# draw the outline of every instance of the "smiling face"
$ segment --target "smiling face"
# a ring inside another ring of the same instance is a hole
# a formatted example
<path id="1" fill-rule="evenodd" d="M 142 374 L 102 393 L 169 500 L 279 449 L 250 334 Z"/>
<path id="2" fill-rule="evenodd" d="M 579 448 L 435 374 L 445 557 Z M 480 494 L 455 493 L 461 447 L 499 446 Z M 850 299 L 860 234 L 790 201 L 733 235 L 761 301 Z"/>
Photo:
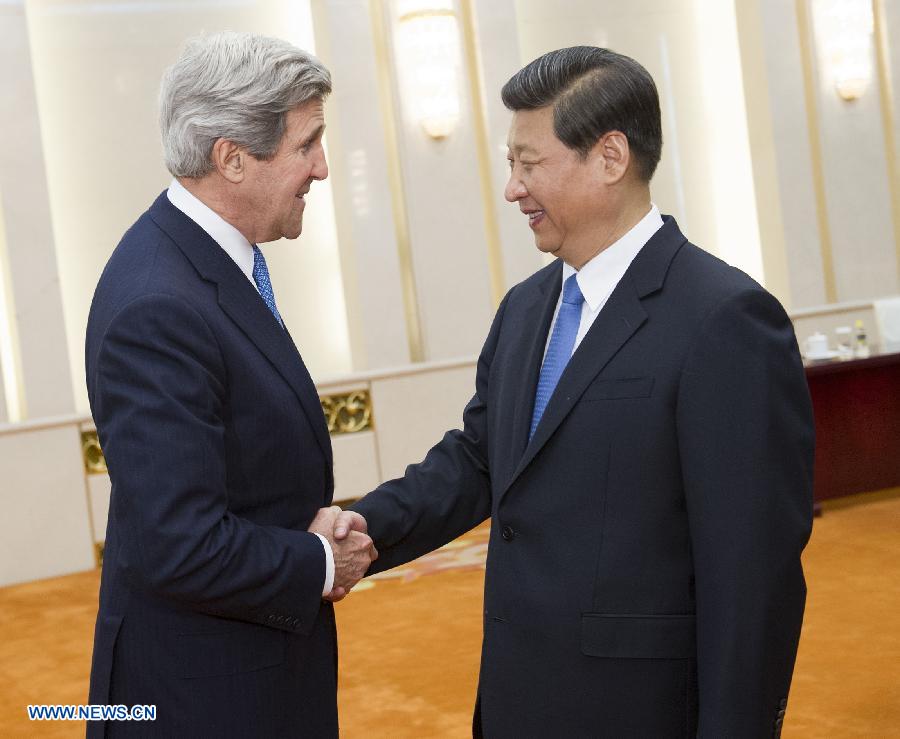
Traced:
<path id="1" fill-rule="evenodd" d="M 246 155 L 246 175 L 241 187 L 241 202 L 250 235 L 246 234 L 250 243 L 262 243 L 282 238 L 295 239 L 301 234 L 306 195 L 313 181 L 326 179 L 328 172 L 322 141 L 325 127 L 323 101 L 313 98 L 286 113 L 284 134 L 274 155 L 270 160 L 262 160 Z"/>
<path id="2" fill-rule="evenodd" d="M 508 140 L 510 175 L 504 194 L 509 202 L 518 204 L 535 236 L 535 243 L 540 251 L 553 254 L 577 268 L 604 246 L 604 237 L 609 229 L 607 216 L 610 206 L 606 192 L 601 144 L 591 150 L 585 158 L 563 144 L 556 136 L 553 129 L 553 106 L 516 111 L 513 116 Z"/>

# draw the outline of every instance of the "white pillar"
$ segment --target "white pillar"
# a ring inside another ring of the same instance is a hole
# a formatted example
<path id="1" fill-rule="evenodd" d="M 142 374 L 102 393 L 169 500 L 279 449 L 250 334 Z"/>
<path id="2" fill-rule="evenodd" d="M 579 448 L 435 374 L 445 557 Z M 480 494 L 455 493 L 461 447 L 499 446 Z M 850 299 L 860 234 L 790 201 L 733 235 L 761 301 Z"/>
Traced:
<path id="1" fill-rule="evenodd" d="M 315 24 L 317 53 L 331 70 L 334 90 L 326 108 L 328 154 L 353 366 L 355 371 L 409 364 L 413 353 L 410 332 L 414 328 L 418 315 L 410 316 L 404 301 L 401 261 L 398 249 L 398 215 L 392 199 L 403 194 L 394 192 L 387 143 L 392 134 L 387 125 L 380 95 L 377 54 L 369 3 L 364 0 L 319 0 L 312 3 Z M 408 309 L 418 312 L 413 300 Z"/>
<path id="2" fill-rule="evenodd" d="M 0 127 L 4 140 L 0 152 L 0 195 L 4 217 L 7 260 L 14 312 L 10 319 L 14 324 L 11 334 L 17 338 L 17 353 L 22 372 L 18 380 L 24 386 L 22 415 L 32 418 L 70 413 L 75 409 L 52 224 L 25 12 L 22 2 L 0 3 Z"/>
<path id="3" fill-rule="evenodd" d="M 513 0 L 471 0 L 478 43 L 480 70 L 484 96 L 484 114 L 488 133 L 492 199 L 497 219 L 504 281 L 506 291 L 542 267 L 544 262 L 534 243 L 534 237 L 517 205 L 508 203 L 503 196 L 509 173 L 506 144 L 511 115 L 501 101 L 501 89 L 510 77 L 532 59 L 523 59 L 515 24 L 517 3 Z"/>

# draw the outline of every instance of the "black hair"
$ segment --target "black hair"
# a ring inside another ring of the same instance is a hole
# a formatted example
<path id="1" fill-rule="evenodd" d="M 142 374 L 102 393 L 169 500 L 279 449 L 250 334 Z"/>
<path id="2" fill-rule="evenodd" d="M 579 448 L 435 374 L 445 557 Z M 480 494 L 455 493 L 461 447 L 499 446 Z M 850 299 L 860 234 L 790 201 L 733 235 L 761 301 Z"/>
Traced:
<path id="1" fill-rule="evenodd" d="M 518 72 L 503 86 L 501 94 L 504 105 L 512 111 L 527 110 L 553 105 L 555 135 L 566 145 L 585 157 L 603 135 L 614 130 L 621 131 L 626 137 L 637 164 L 637 172 L 644 181 L 649 182 L 660 159 L 662 147 L 661 115 L 657 90 L 651 75 L 635 60 L 607 49 L 587 46 L 575 46 L 549 52 L 531 62 Z"/>

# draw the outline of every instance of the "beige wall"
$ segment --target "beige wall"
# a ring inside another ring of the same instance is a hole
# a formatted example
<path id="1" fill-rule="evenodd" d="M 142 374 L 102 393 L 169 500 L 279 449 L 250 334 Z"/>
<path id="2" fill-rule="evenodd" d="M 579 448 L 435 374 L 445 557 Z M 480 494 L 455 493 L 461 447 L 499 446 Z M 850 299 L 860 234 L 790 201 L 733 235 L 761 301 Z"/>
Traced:
<path id="1" fill-rule="evenodd" d="M 0 467 L 3 477 L 3 513 L 0 517 L 0 585 L 61 575 L 91 568 L 94 564 L 94 539 L 80 448 L 79 426 L 73 418 L 67 422 L 34 425 L 6 433 L 0 425 Z"/>
<path id="2" fill-rule="evenodd" d="M 877 38 L 871 38 L 872 82 L 860 99 L 848 102 L 838 96 L 823 65 L 820 40 L 816 39 L 815 9 L 811 0 L 747 0 L 738 3 L 743 75 L 752 105 L 748 105 L 756 191 L 767 205 L 760 218 L 764 240 L 780 249 L 792 308 L 803 308 L 834 302 L 865 300 L 900 292 L 898 265 L 897 199 L 891 195 L 890 132 L 898 130 L 895 102 L 900 76 L 881 74 L 877 62 Z M 884 3 L 888 22 L 883 48 L 892 68 L 896 70 L 899 40 L 896 3 Z"/>
<path id="3" fill-rule="evenodd" d="M 54 226 L 48 200 L 48 179 L 45 173 L 46 153 L 42 146 L 41 134 L 43 123 L 39 118 L 32 61 L 33 49 L 29 40 L 25 10 L 20 2 L 0 4 L 0 126 L 4 139 L 0 155 L 0 278 L 3 282 L 0 299 L 0 361 L 7 373 L 15 373 L 18 387 L 7 387 L 6 405 L 17 419 L 25 416 L 40 417 L 72 412 L 74 401 L 67 358 L 64 313 L 54 236 Z"/>

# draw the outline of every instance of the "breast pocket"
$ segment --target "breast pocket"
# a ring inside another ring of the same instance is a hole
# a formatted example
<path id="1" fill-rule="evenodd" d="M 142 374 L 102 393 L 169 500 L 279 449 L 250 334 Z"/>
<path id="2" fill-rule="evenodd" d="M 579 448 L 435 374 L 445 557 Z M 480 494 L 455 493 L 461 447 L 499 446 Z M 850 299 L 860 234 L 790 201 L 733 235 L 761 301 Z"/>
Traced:
<path id="1" fill-rule="evenodd" d="M 654 377 L 638 377 L 636 378 L 622 378 L 600 379 L 593 382 L 587 389 L 581 398 L 585 401 L 608 400 L 651 397 L 654 383 Z"/>

